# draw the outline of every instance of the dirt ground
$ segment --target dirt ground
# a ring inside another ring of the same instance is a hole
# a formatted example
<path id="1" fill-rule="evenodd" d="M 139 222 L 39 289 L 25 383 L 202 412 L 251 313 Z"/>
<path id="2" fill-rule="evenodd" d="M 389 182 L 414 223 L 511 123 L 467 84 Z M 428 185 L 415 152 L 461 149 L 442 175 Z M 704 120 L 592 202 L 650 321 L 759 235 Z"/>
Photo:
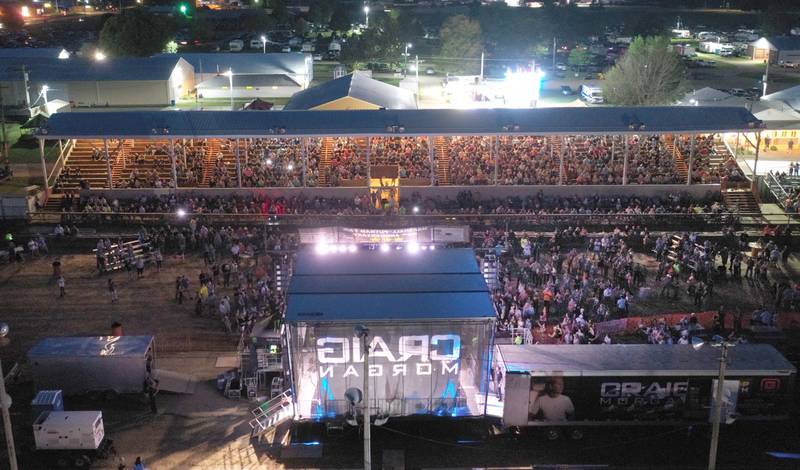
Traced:
<path id="1" fill-rule="evenodd" d="M 159 355 L 159 368 L 194 374 L 199 381 L 195 395 L 158 395 L 159 414 L 154 417 L 141 397 L 128 397 L 100 403 L 68 398 L 66 409 L 103 409 L 107 435 L 113 439 L 120 455 L 130 467 L 137 456 L 141 456 L 151 469 L 246 469 L 282 467 L 286 462 L 273 460 L 258 447 L 250 444 L 248 422 L 254 403 L 225 399 L 215 388 L 214 377 L 226 369 L 215 368 L 216 357 L 232 354 L 237 340 L 225 334 L 221 322 L 211 316 L 195 317 L 192 301 L 179 305 L 174 300 L 174 279 L 180 274 L 187 274 L 196 290 L 198 275 L 202 268 L 202 260 L 192 256 L 183 261 L 169 257 L 160 273 L 148 266 L 143 279 L 129 279 L 125 273 L 113 274 L 120 296 L 119 303 L 112 304 L 106 286 L 107 276 L 97 276 L 94 256 L 69 254 L 60 257 L 66 282 L 66 297 L 59 298 L 58 288 L 52 278 L 52 256 L 0 267 L 0 320 L 10 325 L 10 343 L 1 351 L 4 366 L 8 367 L 15 362 L 24 363 L 24 354 L 37 340 L 48 336 L 109 334 L 111 322 L 120 321 L 126 334 L 154 334 L 163 348 Z M 32 383 L 26 382 L 23 368 L 22 383 L 9 388 L 15 404 L 12 408 L 12 419 L 24 469 L 44 468 L 31 458 L 32 441 L 29 406 L 33 393 Z M 705 308 L 715 308 L 721 305 L 740 307 L 747 314 L 768 297 L 747 282 L 728 281 L 715 285 L 715 297 Z M 699 310 L 683 292 L 677 300 L 661 298 L 656 289 L 635 299 L 632 305 L 632 315 Z M 358 465 L 358 448 L 344 449 L 336 467 Z M 790 264 L 777 270 L 771 275 L 797 278 L 798 259 L 793 255 Z M 648 266 L 648 285 L 653 278 L 656 264 L 652 257 L 638 253 L 636 260 Z M 106 461 L 93 468 L 116 468 L 118 461 Z M 445 459 L 448 464 L 464 463 L 454 454 Z M 326 455 L 337 450 L 326 447 Z"/>

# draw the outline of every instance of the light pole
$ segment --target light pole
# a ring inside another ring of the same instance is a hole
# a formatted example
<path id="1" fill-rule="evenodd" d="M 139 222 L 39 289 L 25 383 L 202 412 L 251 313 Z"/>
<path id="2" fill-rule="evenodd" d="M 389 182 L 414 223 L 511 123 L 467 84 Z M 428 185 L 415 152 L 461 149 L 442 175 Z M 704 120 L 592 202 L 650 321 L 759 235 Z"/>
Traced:
<path id="1" fill-rule="evenodd" d="M 364 13 L 365 13 L 366 23 L 366 27 L 368 30 L 369 26 L 369 13 L 370 9 L 368 5 L 365 5 L 363 9 Z"/>
<path id="2" fill-rule="evenodd" d="M 405 60 L 405 67 L 403 68 L 407 69 L 408 65 L 408 61 L 409 55 L 408 50 L 414 46 L 410 43 L 406 43 L 405 46 L 404 55 L 403 53 Z"/>
<path id="3" fill-rule="evenodd" d="M 260 38 L 263 46 L 263 54 L 266 54 L 266 48 L 267 40 L 266 36 L 262 35 Z"/>
<path id="4" fill-rule="evenodd" d="M 7 395 L 5 387 L 5 376 L 2 369 L 2 365 L 0 361 L 0 406 L 2 410 L 3 427 L 6 440 L 10 470 L 18 470 L 17 460 L 9 409 L 12 403 L 11 397 Z M 0 346 L 6 346 L 10 340 L 4 336 L 0 338 Z M 6 324 L 0 324 L 0 326 L 7 334 L 8 330 Z"/>
<path id="5" fill-rule="evenodd" d="M 369 342 L 368 344 L 369 329 L 365 326 L 359 325 L 355 327 L 355 335 L 360 338 L 361 342 L 364 359 L 363 380 L 363 417 L 364 429 L 363 433 L 364 439 L 364 470 L 371 470 L 371 423 L 369 393 Z"/>
<path id="6" fill-rule="evenodd" d="M 234 103 L 233 82 L 233 75 L 232 68 L 222 74 L 226 76 L 229 78 L 230 102 L 231 110 L 234 110 Z"/>
<path id="7" fill-rule="evenodd" d="M 719 440 L 720 424 L 722 417 L 722 410 L 724 402 L 724 386 L 727 364 L 728 348 L 736 345 L 734 343 L 723 340 L 717 343 L 711 343 L 712 347 L 720 347 L 719 372 L 715 394 L 716 400 L 714 403 L 714 408 L 712 418 L 712 434 L 709 452 L 708 470 L 715 470 L 716 464 Z M 705 344 L 703 341 L 693 344 L 695 350 L 700 348 Z"/>
<path id="8" fill-rule="evenodd" d="M 47 93 L 49 89 L 48 84 L 47 86 L 46 84 L 42 86 L 41 91 L 44 101 L 44 106 L 45 112 L 49 114 L 48 102 L 48 98 Z"/>

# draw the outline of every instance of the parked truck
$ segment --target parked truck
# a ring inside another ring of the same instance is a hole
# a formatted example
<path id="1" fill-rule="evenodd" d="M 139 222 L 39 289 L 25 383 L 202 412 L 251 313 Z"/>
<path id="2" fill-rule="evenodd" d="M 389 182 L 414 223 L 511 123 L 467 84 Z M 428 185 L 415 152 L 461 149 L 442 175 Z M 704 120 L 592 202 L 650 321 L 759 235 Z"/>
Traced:
<path id="1" fill-rule="evenodd" d="M 94 337 L 53 337 L 44 339 L 30 349 L 27 356 L 34 382 L 38 390 L 47 389 L 63 390 L 64 395 L 73 395 L 93 392 L 142 393 L 145 379 L 151 374 L 156 374 L 155 363 L 155 344 L 153 336 L 96 336 Z"/>
<path id="2" fill-rule="evenodd" d="M 498 412 L 505 426 L 540 426 L 557 437 L 561 431 L 569 431 L 575 437 L 582 435 L 581 427 L 600 425 L 687 425 L 709 422 L 718 375 L 720 349 L 706 345 L 698 350 L 690 345 L 659 345 L 625 344 L 616 345 L 498 345 L 495 350 L 492 388 L 500 400 Z M 724 385 L 724 420 L 772 420 L 789 418 L 792 409 L 796 368 L 773 347 L 765 344 L 742 344 L 728 349 L 729 360 Z"/>

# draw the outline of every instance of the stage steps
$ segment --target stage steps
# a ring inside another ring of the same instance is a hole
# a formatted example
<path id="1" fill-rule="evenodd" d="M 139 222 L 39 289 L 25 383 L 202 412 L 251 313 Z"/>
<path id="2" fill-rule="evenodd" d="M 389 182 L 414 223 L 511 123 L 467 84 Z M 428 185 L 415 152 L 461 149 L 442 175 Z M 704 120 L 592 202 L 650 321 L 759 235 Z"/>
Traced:
<path id="1" fill-rule="evenodd" d="M 72 178 L 67 182 L 62 181 L 59 189 L 79 189 L 79 179 L 85 179 L 89 184 L 91 188 L 107 188 L 107 166 L 104 158 L 97 160 L 92 160 L 93 147 L 104 153 L 103 139 L 78 139 L 64 166 L 74 169 L 79 168 L 81 172 L 81 178 Z"/>
<path id="2" fill-rule="evenodd" d="M 249 421 L 251 429 L 251 437 L 261 440 L 270 432 L 274 435 L 274 431 L 282 424 L 294 418 L 294 406 L 291 394 L 291 390 L 288 389 L 279 395 L 263 403 L 258 407 L 251 411 L 254 418 Z"/>
<path id="3" fill-rule="evenodd" d="M 443 186 L 450 185 L 450 173 L 449 169 L 450 165 L 450 156 L 448 150 L 448 143 L 445 137 L 439 136 L 434 139 L 434 148 L 437 165 L 436 171 L 437 175 L 438 185 Z"/>
<path id="4" fill-rule="evenodd" d="M 688 166 L 687 161 L 680 149 L 676 146 L 674 140 L 669 140 L 666 145 L 669 153 L 674 155 L 675 163 L 676 170 L 682 181 L 686 181 L 688 177 Z"/>

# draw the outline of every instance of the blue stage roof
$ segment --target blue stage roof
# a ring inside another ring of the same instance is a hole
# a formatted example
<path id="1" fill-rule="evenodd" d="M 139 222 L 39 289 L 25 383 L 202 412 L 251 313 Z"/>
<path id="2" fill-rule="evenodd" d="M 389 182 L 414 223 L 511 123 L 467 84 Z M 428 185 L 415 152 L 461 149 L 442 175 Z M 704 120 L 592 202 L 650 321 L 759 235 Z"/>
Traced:
<path id="1" fill-rule="evenodd" d="M 299 253 L 288 294 L 287 321 L 294 322 L 381 320 L 429 320 L 479 318 L 493 318 L 495 314 L 483 276 L 471 249 L 442 249 L 411 254 L 403 250 L 387 252 L 361 250 L 355 253 L 334 253 L 319 255 L 310 248 Z"/>
<path id="2" fill-rule="evenodd" d="M 91 337 L 53 337 L 45 338 L 28 351 L 28 358 L 67 356 L 83 356 L 87 357 L 104 356 L 126 356 L 143 357 L 154 340 L 154 336 L 95 336 Z"/>

